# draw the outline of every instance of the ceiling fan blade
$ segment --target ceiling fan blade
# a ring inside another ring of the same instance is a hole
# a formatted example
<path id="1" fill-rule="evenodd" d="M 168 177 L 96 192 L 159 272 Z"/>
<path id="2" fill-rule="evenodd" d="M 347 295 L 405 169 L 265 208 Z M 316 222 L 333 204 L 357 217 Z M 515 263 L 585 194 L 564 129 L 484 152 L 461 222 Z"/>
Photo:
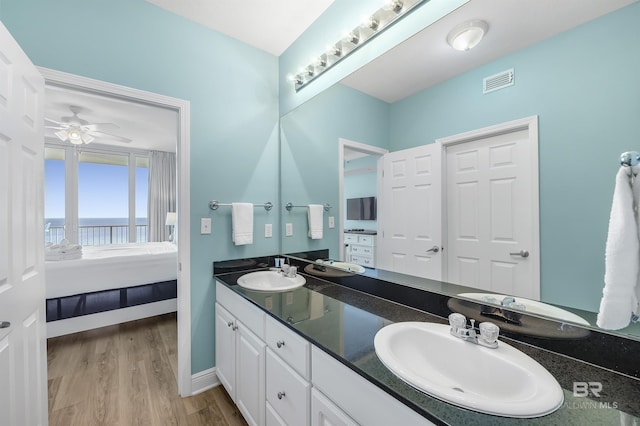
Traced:
<path id="1" fill-rule="evenodd" d="M 121 127 L 114 123 L 93 123 L 91 124 L 87 124 L 82 127 L 90 131 L 104 131 L 120 129 L 120 128 Z"/>
<path id="2" fill-rule="evenodd" d="M 56 124 L 60 126 L 68 126 L 68 124 L 48 118 L 45 117 L 45 121 L 47 121 L 51 123 Z"/>
<path id="3" fill-rule="evenodd" d="M 102 138 L 111 139 L 119 142 L 128 143 L 132 142 L 132 140 L 124 137 L 104 132 L 100 131 L 90 131 L 89 134 L 95 137 Z"/>
<path id="4" fill-rule="evenodd" d="M 44 126 L 45 129 L 63 130 L 67 130 L 68 129 L 67 127 L 57 126 Z"/>

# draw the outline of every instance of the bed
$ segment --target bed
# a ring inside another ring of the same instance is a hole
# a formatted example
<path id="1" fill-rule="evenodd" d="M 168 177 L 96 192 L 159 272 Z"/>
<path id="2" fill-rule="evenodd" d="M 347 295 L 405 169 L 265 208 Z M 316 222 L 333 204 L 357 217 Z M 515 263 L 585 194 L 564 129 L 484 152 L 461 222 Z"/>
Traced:
<path id="1" fill-rule="evenodd" d="M 82 247 L 82 259 L 45 262 L 46 309 L 47 313 L 47 338 L 176 311 L 177 307 L 177 246 L 169 241 L 156 243 L 138 243 Z"/>

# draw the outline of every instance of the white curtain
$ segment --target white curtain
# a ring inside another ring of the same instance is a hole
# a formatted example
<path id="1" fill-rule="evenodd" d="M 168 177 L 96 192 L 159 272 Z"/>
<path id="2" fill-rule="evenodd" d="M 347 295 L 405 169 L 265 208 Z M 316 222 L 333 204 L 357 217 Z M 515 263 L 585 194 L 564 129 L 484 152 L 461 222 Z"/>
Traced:
<path id="1" fill-rule="evenodd" d="M 148 241 L 152 242 L 157 241 L 168 241 L 172 231 L 176 231 L 165 225 L 167 212 L 176 212 L 176 155 L 172 153 L 157 151 L 151 151 L 150 156 L 149 170 L 148 217 Z"/>

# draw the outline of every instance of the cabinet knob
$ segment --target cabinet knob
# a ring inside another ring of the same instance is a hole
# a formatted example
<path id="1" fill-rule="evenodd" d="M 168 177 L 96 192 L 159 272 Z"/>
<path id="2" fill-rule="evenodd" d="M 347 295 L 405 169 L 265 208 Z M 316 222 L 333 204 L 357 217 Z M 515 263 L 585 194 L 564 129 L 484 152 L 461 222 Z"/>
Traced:
<path id="1" fill-rule="evenodd" d="M 227 327 L 232 327 L 233 325 L 233 321 L 229 321 L 227 325 L 229 326 Z"/>
<path id="2" fill-rule="evenodd" d="M 286 394 L 284 391 L 280 391 L 282 392 L 278 392 L 277 395 L 278 399 L 280 400 L 287 395 Z"/>
<path id="3" fill-rule="evenodd" d="M 286 343 L 282 340 L 279 341 L 278 340 L 276 344 L 278 348 L 280 348 L 284 346 L 285 344 Z"/>

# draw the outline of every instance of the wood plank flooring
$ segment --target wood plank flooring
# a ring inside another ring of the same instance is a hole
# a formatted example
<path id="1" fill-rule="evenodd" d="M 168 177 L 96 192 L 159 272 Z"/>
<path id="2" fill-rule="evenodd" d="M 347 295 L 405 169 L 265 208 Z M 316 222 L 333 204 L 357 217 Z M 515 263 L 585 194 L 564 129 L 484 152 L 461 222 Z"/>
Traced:
<path id="1" fill-rule="evenodd" d="M 181 398 L 177 391 L 177 326 L 175 313 L 159 316 L 50 339 L 47 343 L 48 355 L 49 420 L 50 426 L 93 425 L 207 425 L 238 426 L 247 424 L 221 385 L 193 397 Z"/>

